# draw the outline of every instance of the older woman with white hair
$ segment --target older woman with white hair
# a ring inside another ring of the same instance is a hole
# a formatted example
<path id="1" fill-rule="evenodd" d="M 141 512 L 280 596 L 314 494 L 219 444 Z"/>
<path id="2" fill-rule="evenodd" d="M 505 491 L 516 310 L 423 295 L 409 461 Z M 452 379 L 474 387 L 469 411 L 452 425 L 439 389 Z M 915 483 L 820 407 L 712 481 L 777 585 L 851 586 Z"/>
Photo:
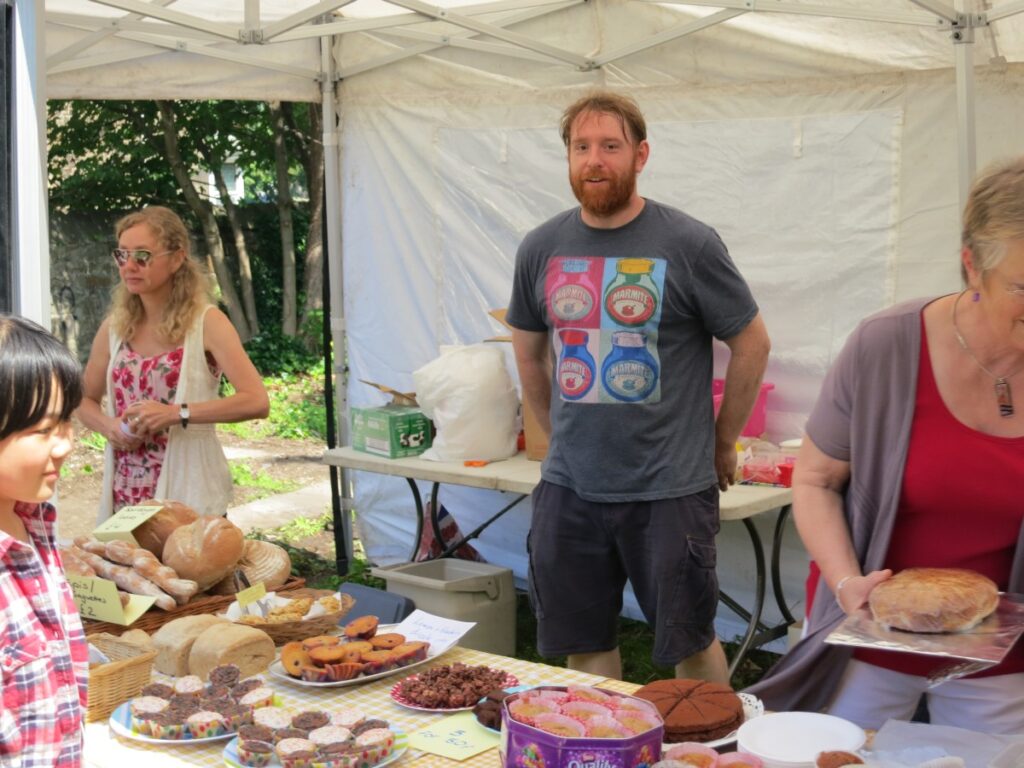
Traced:
<path id="1" fill-rule="evenodd" d="M 808 423 L 793 482 L 793 510 L 799 533 L 820 571 L 805 638 L 752 690 L 774 709 L 823 709 L 874 729 L 889 719 L 910 719 L 922 695 L 927 698 L 931 721 L 993 733 L 1024 733 L 1024 644 L 1018 643 L 1000 664 L 977 674 L 929 687 L 929 677 L 944 662 L 929 656 L 826 645 L 824 639 L 849 613 L 865 605 L 872 590 L 895 572 L 912 567 L 964 568 L 986 575 L 1002 590 L 1024 593 L 1024 506 L 1019 498 L 1024 469 L 1024 157 L 986 171 L 974 183 L 964 212 L 960 258 L 965 287 L 960 293 L 911 301 L 883 310 L 860 323 L 829 373 Z"/>
<path id="2" fill-rule="evenodd" d="M 224 313 L 212 305 L 207 278 L 189 252 L 188 231 L 178 215 L 166 207 L 151 206 L 121 218 L 114 227 L 119 245 L 112 252 L 121 280 L 114 294 L 111 312 L 98 329 L 85 371 L 85 396 L 77 414 L 84 425 L 107 438 L 107 452 L 99 521 L 122 507 L 155 497 L 182 501 L 203 515 L 224 515 L 231 500 L 232 486 L 229 468 L 215 433 L 215 424 L 266 417 L 270 403 L 260 375 L 248 357 L 235 330 Z M 219 389 L 222 374 L 233 385 L 234 393 L 220 398 Z"/>

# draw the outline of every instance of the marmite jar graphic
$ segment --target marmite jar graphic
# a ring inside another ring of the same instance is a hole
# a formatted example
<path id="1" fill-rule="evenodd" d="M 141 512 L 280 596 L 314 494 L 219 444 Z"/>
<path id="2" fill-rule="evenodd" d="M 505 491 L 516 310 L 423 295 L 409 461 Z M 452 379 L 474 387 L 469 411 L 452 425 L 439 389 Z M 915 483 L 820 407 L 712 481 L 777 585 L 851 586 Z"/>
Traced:
<path id="1" fill-rule="evenodd" d="M 561 322 L 578 323 L 593 312 L 598 299 L 599 293 L 589 274 L 590 264 L 587 259 L 565 258 L 560 261 L 557 275 L 549 293 L 551 313 Z"/>
<path id="2" fill-rule="evenodd" d="M 646 348 L 646 333 L 623 331 L 612 333 L 612 348 L 602 367 L 602 380 L 604 388 L 611 397 L 622 402 L 638 402 L 648 397 L 654 390 L 658 382 L 659 368 L 658 363 Z"/>
<path id="3" fill-rule="evenodd" d="M 615 323 L 623 326 L 632 327 L 642 326 L 654 315 L 658 307 L 659 293 L 651 275 L 655 262 L 651 259 L 630 258 L 618 260 L 617 274 L 604 293 L 604 306 L 607 313 Z"/>
<path id="4" fill-rule="evenodd" d="M 588 334 L 585 330 L 566 329 L 559 332 L 562 348 L 558 358 L 557 379 L 562 397 L 567 400 L 579 400 L 589 392 L 593 385 L 596 374 L 596 368 L 594 360 L 587 348 Z"/>

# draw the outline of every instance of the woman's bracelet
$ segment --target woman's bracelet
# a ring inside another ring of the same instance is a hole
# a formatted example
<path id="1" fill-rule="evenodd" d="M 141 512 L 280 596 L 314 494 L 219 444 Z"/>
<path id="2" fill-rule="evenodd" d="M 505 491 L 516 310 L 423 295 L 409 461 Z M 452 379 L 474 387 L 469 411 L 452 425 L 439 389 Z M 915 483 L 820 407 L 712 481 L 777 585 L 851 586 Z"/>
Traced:
<path id="1" fill-rule="evenodd" d="M 834 592 L 837 605 L 846 612 L 840 601 L 841 591 L 847 582 L 856 576 L 852 575 L 843 576 L 837 584 Z"/>

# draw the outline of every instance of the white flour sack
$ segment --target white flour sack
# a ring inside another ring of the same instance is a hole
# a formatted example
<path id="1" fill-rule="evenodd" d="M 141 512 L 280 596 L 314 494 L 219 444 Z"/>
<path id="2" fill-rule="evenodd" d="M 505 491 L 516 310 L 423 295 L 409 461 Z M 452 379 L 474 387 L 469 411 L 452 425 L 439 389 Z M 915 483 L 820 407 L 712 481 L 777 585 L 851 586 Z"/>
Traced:
<path id="1" fill-rule="evenodd" d="M 516 418 L 518 406 L 518 396 L 501 350 L 491 344 L 479 344 L 451 348 L 413 373 L 418 404 L 435 425 L 437 433 L 431 447 L 421 457 L 425 459 L 438 461 L 469 460 L 496 460 L 508 458 L 517 452 Z"/>

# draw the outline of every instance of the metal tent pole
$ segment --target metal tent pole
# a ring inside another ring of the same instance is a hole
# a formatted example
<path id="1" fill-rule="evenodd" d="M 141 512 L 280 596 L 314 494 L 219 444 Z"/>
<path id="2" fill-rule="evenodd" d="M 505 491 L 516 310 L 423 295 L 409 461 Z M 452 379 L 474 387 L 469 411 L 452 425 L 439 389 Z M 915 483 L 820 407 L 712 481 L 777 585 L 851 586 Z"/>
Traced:
<path id="1" fill-rule="evenodd" d="M 959 211 L 963 211 L 967 201 L 968 193 L 976 172 L 976 129 L 974 60 L 974 28 L 977 23 L 984 23 L 983 17 L 972 15 L 963 11 L 967 0 L 957 0 L 957 9 L 960 13 L 951 34 L 955 55 L 957 110 Z"/>

